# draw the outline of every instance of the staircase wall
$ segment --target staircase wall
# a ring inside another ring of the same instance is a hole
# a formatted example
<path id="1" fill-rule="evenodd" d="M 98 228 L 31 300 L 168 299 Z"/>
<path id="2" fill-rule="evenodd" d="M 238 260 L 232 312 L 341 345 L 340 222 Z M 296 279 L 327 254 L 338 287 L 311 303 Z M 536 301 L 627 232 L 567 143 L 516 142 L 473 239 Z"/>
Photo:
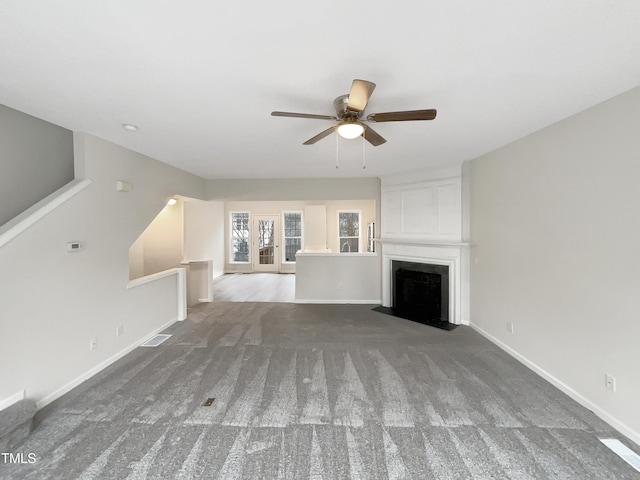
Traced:
<path id="1" fill-rule="evenodd" d="M 2 105 L 0 105 L 0 163 L 2 171 L 0 175 L 0 228 L 21 213 L 74 179 L 73 132 L 63 128 Z"/>
<path id="2" fill-rule="evenodd" d="M 206 191 L 204 179 L 87 134 L 75 134 L 74 139 L 76 171 L 86 172 L 86 186 L 0 247 L 0 403 L 24 389 L 27 398 L 35 400 L 39 408 L 54 400 L 134 347 L 144 338 L 176 320 L 178 316 L 175 280 L 170 278 L 134 289 L 127 289 L 129 278 L 128 249 L 174 194 L 203 199 Z M 116 191 L 117 180 L 132 184 L 131 192 Z M 67 242 L 82 242 L 83 249 L 68 253 Z M 97 349 L 89 350 L 89 339 L 97 338 Z M 117 335 L 118 326 L 124 326 L 124 335 Z"/>

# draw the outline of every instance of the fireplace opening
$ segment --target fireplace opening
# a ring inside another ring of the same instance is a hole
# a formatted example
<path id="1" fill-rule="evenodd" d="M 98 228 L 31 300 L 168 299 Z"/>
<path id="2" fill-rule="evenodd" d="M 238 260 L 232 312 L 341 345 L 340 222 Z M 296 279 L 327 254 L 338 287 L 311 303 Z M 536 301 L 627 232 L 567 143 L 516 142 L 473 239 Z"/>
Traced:
<path id="1" fill-rule="evenodd" d="M 392 294 L 392 308 L 379 307 L 374 310 L 448 330 L 454 329 L 456 325 L 449 323 L 449 267 L 444 265 L 430 264 L 393 260 L 391 266 Z"/>

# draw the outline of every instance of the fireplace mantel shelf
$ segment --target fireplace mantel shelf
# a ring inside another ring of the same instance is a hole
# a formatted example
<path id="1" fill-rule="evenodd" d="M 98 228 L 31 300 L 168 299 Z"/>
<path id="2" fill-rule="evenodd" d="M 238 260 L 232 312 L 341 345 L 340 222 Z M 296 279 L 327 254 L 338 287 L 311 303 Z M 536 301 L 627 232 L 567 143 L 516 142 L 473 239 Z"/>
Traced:
<path id="1" fill-rule="evenodd" d="M 417 245 L 439 247 L 466 247 L 472 245 L 467 242 L 450 242 L 433 240 L 419 239 L 409 239 L 387 238 L 379 238 L 374 241 L 381 243 L 386 244 Z"/>

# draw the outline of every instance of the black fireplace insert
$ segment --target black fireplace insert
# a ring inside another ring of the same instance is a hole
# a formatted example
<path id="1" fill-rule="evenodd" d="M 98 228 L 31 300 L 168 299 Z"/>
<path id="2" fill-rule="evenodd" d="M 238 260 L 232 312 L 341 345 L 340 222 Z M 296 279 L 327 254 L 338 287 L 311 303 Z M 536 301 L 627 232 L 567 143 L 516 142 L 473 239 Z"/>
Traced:
<path id="1" fill-rule="evenodd" d="M 449 267 L 444 265 L 399 261 L 394 260 L 391 267 L 392 291 L 392 308 L 378 307 L 375 310 L 390 314 L 399 317 L 449 330 L 454 329 L 456 325 L 449 323 Z"/>

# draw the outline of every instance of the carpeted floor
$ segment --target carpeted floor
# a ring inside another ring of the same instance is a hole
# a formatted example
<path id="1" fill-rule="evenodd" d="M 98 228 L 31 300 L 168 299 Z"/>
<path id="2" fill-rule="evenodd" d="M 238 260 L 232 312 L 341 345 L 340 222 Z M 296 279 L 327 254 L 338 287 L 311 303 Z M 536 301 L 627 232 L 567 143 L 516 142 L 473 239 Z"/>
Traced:
<path id="1" fill-rule="evenodd" d="M 173 336 L 158 348 L 139 348 L 39 413 L 37 430 L 16 450 L 36 453 L 38 461 L 34 464 L 0 465 L 1 479 L 300 479 L 549 479 L 638 479 L 640 474 L 601 444 L 598 437 L 614 437 L 629 442 L 603 422 L 469 328 L 461 327 L 449 332 L 374 312 L 367 306 L 218 302 L 200 305 L 190 312 L 189 319 L 168 329 Z M 216 398 L 211 406 L 202 406 L 208 397 Z"/>

